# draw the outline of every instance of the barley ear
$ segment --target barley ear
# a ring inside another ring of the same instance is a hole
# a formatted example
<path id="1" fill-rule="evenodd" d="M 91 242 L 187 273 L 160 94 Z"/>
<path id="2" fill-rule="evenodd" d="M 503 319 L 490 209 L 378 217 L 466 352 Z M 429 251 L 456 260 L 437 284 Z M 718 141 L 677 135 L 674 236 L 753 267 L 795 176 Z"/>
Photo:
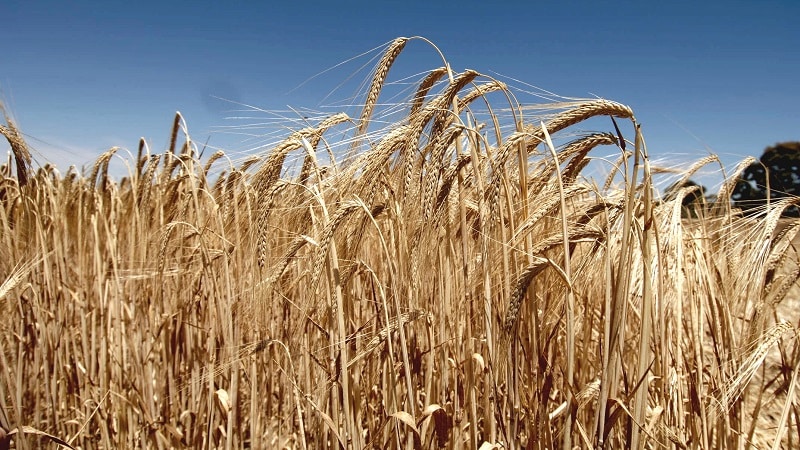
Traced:
<path id="1" fill-rule="evenodd" d="M 364 133 L 374 110 L 379 95 L 389 71 L 395 60 L 405 46 L 409 39 L 405 37 L 400 37 L 391 42 L 387 48 L 382 58 L 378 64 L 367 95 L 362 113 L 359 119 L 357 134 L 360 135 Z"/>
<path id="2" fill-rule="evenodd" d="M 0 109 L 4 114 L 6 125 L 0 125 L 0 133 L 5 137 L 9 144 L 13 153 L 16 166 L 18 183 L 20 187 L 26 185 L 30 175 L 30 169 L 32 158 L 29 150 L 27 144 L 16 126 L 6 111 L 4 105 L 0 102 Z"/>

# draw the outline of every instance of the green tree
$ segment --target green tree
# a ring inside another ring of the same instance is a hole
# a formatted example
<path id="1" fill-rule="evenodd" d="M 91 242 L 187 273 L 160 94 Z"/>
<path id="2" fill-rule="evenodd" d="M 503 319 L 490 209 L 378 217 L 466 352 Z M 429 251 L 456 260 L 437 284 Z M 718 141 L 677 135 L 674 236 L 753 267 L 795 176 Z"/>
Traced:
<path id="1" fill-rule="evenodd" d="M 784 142 L 765 149 L 759 161 L 752 164 L 743 171 L 738 179 L 731 196 L 734 206 L 741 208 L 744 213 L 750 215 L 758 213 L 766 204 L 783 198 L 800 196 L 800 142 Z M 784 211 L 784 216 L 791 217 L 800 217 L 800 209 L 796 206 L 791 206 Z"/>

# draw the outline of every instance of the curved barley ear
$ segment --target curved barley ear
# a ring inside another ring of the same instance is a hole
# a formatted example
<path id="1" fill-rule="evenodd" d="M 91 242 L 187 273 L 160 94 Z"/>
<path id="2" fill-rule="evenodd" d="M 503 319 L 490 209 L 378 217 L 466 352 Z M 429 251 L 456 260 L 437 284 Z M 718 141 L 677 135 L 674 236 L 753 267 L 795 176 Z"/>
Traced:
<path id="1" fill-rule="evenodd" d="M 546 216 L 556 210 L 560 203 L 560 199 L 557 195 L 553 195 L 552 191 L 548 191 L 541 200 L 537 201 L 539 205 L 536 209 L 531 212 L 529 217 L 525 218 L 524 222 L 518 225 L 511 238 L 512 242 L 521 242 L 525 235 L 529 233 L 538 222 Z M 579 185 L 577 186 L 573 185 L 565 188 L 563 196 L 567 197 L 579 196 L 589 191 L 586 186 Z"/>
<path id="2" fill-rule="evenodd" d="M 539 144 L 544 141 L 544 129 L 546 129 L 551 135 L 566 128 L 586 120 L 592 117 L 605 115 L 615 117 L 630 119 L 634 117 L 633 111 L 628 106 L 608 100 L 601 99 L 592 101 L 581 103 L 574 107 L 557 115 L 557 116 L 545 124 L 544 128 L 540 126 L 529 126 L 524 130 L 528 137 L 527 150 L 529 154 L 534 151 Z M 504 145 L 501 150 L 496 159 L 498 166 L 505 164 L 514 148 L 514 145 Z"/>
<path id="3" fill-rule="evenodd" d="M 778 268 L 784 263 L 787 258 L 787 249 L 791 246 L 800 230 L 800 223 L 796 222 L 790 224 L 776 232 L 774 237 L 770 242 L 769 256 L 765 264 L 765 273 L 769 277 L 766 281 L 765 291 L 769 291 L 769 286 L 774 280 L 773 278 Z"/>
<path id="4" fill-rule="evenodd" d="M 267 257 L 269 245 L 269 217 L 275 202 L 276 197 L 287 187 L 287 183 L 280 182 L 273 185 L 267 192 L 263 193 L 258 208 L 256 219 L 257 256 L 259 267 L 265 267 L 267 263 Z"/>
<path id="5" fill-rule="evenodd" d="M 536 257 L 533 262 L 526 267 L 520 274 L 514 289 L 511 295 L 510 300 L 503 323 L 499 346 L 499 355 L 495 372 L 499 376 L 503 376 L 506 366 L 508 356 L 511 352 L 515 337 L 515 330 L 518 322 L 519 312 L 527 289 L 534 277 L 550 265 L 550 261 L 544 258 Z"/>
<path id="6" fill-rule="evenodd" d="M 431 122 L 431 129 L 428 135 L 429 142 L 434 143 L 429 147 L 433 149 L 437 148 L 437 143 L 444 143 L 456 138 L 462 130 L 453 130 L 457 132 L 444 136 L 444 132 L 456 115 L 451 108 L 458 93 L 481 74 L 473 70 L 466 70 L 451 80 L 443 92 L 433 99 L 416 113 L 409 116 L 410 127 L 406 134 L 406 146 L 401 148 L 405 171 L 404 192 L 407 196 L 410 187 L 412 170 L 414 162 L 414 151 L 419 142 L 425 127 Z M 434 165 L 429 172 L 435 175 L 441 167 L 441 158 L 447 147 L 439 147 L 442 155 L 433 155 L 431 158 Z M 424 164 L 424 159 L 419 162 Z"/>
<path id="7" fill-rule="evenodd" d="M 301 140 L 307 153 L 304 159 L 298 178 L 299 185 L 306 184 L 311 175 L 312 171 L 319 172 L 319 168 L 315 155 L 318 145 L 322 141 L 323 135 L 328 129 L 352 120 L 346 113 L 339 113 L 328 117 L 321 122 L 316 128 L 312 127 L 303 130 L 299 133 L 295 133 Z M 331 163 L 335 166 L 333 155 L 330 155 Z"/>
<path id="8" fill-rule="evenodd" d="M 630 107 L 613 101 L 601 99 L 581 103 L 570 109 L 559 114 L 543 126 L 532 125 L 525 127 L 524 131 L 514 133 L 507 138 L 494 159 L 493 166 L 497 173 L 490 182 L 486 194 L 493 212 L 495 207 L 496 209 L 502 180 L 502 172 L 498 169 L 506 164 L 513 150 L 517 149 L 516 145 L 524 139 L 527 143 L 526 149 L 529 154 L 535 151 L 536 147 L 545 140 L 545 130 L 552 135 L 559 131 L 586 120 L 592 117 L 604 115 L 629 119 L 634 119 L 634 114 Z"/>
<path id="9" fill-rule="evenodd" d="M 362 135 L 366 129 L 373 112 L 379 95 L 389 71 L 393 63 L 405 46 L 409 39 L 405 37 L 401 37 L 394 40 L 387 48 L 382 58 L 376 67 L 375 74 L 372 80 L 359 121 L 357 132 L 358 135 Z"/>
<path id="10" fill-rule="evenodd" d="M 562 161 L 569 157 L 572 157 L 562 172 L 565 185 L 573 183 L 578 175 L 588 162 L 585 158 L 588 153 L 594 148 L 601 145 L 616 145 L 618 141 L 617 137 L 610 133 L 595 133 L 577 140 L 569 143 L 558 159 Z"/>
<path id="11" fill-rule="evenodd" d="M 785 265 L 786 261 L 789 256 L 789 249 L 800 231 L 800 223 L 795 222 L 778 231 L 770 243 L 769 255 L 764 265 L 764 288 L 765 298 L 771 298 L 771 303 L 775 304 L 783 299 L 800 276 L 800 272 L 796 270 L 784 276 L 777 276 Z M 775 285 L 780 286 L 775 289 Z"/>
<path id="12" fill-rule="evenodd" d="M 598 398 L 600 391 L 600 378 L 595 378 L 594 380 L 586 384 L 576 395 L 576 399 L 578 403 L 578 408 L 580 409 L 584 408 L 592 402 Z"/>
<path id="13" fill-rule="evenodd" d="M 790 331 L 796 335 L 797 329 L 789 322 L 781 321 L 760 333 L 749 342 L 750 350 L 742 356 L 742 361 L 735 374 L 723 382 L 719 398 L 708 406 L 712 416 L 717 417 L 728 413 L 734 402 L 741 397 L 745 388 L 755 375 L 764 362 L 770 349 L 780 341 L 783 335 Z"/>
<path id="14" fill-rule="evenodd" d="M 796 269 L 786 274 L 777 285 L 777 287 L 771 284 L 765 287 L 765 292 L 767 293 L 770 304 L 775 305 L 783 301 L 787 295 L 796 285 L 800 278 L 800 269 Z"/>
<path id="15" fill-rule="evenodd" d="M 395 317 L 391 318 L 387 324 L 382 329 L 376 333 L 366 343 L 363 350 L 358 353 L 355 357 L 348 362 L 347 367 L 349 368 L 372 353 L 391 336 L 391 334 L 407 323 L 413 322 L 421 318 L 425 318 L 430 321 L 433 317 L 432 314 L 424 310 L 416 309 L 404 312 Z"/>
<path id="16" fill-rule="evenodd" d="M 430 218 L 432 215 L 436 206 L 434 195 L 436 188 L 443 181 L 445 158 L 446 151 L 451 147 L 453 143 L 462 133 L 464 129 L 458 128 L 452 128 L 435 136 L 435 139 L 431 146 L 430 167 L 426 169 L 427 173 L 424 176 L 423 186 L 420 187 L 424 218 Z M 411 171 L 407 168 L 405 183 L 405 192 L 409 192 L 411 179 Z"/>
<path id="17" fill-rule="evenodd" d="M 210 156 L 203 168 L 203 177 L 207 177 L 210 170 L 212 166 L 216 161 L 225 156 L 224 151 L 220 150 Z"/>
<path id="18" fill-rule="evenodd" d="M 418 142 L 424 128 L 430 123 L 432 123 L 432 128 L 429 134 L 432 140 L 442 131 L 447 120 L 452 119 L 453 115 L 451 108 L 454 100 L 459 92 L 481 74 L 473 70 L 467 70 L 454 77 L 443 91 L 436 97 L 430 101 L 415 114 L 409 117 L 409 121 L 411 128 L 407 135 L 414 143 Z"/>
<path id="19" fill-rule="evenodd" d="M 460 111 L 474 101 L 492 92 L 505 91 L 508 89 L 506 84 L 497 80 L 490 80 L 490 81 L 477 85 L 462 98 L 458 102 L 458 110 Z"/>
<path id="20" fill-rule="evenodd" d="M 724 209 L 730 210 L 730 196 L 731 196 L 740 176 L 745 169 L 752 164 L 758 162 L 757 158 L 749 156 L 737 164 L 730 176 L 723 182 L 723 184 L 719 190 L 717 196 L 718 201 L 715 204 L 715 209 L 711 212 L 715 215 L 721 215 Z"/>
<path id="21" fill-rule="evenodd" d="M 425 217 L 429 217 L 432 212 L 432 193 L 439 180 L 439 175 L 443 168 L 445 152 L 451 148 L 451 144 L 464 132 L 463 128 L 451 128 L 457 114 L 474 101 L 492 92 L 506 90 L 507 86 L 501 82 L 493 80 L 476 86 L 461 99 L 454 96 L 480 74 L 474 71 L 467 70 L 454 81 L 454 88 L 448 88 L 446 94 L 451 96 L 441 99 L 437 99 L 440 105 L 440 111 L 435 117 L 431 133 L 432 146 L 430 161 L 431 165 L 425 185 L 425 190 L 423 194 L 423 201 L 426 206 Z M 408 192 L 411 179 L 412 153 L 407 151 L 406 175 L 404 192 Z M 456 102 L 455 114 L 448 112 L 445 101 L 451 103 L 454 98 Z"/>
<path id="22" fill-rule="evenodd" d="M 569 233 L 570 244 L 573 245 L 576 240 L 594 240 L 599 242 L 605 238 L 605 236 L 602 232 L 588 228 L 576 227 L 572 227 Z M 563 244 L 563 237 L 559 235 L 556 235 L 544 240 L 532 248 L 531 252 L 535 254 L 541 254 Z M 559 275 L 563 275 L 559 271 Z"/>
<path id="23" fill-rule="evenodd" d="M 324 120 L 317 126 L 308 127 L 295 132 L 285 139 L 271 150 L 269 155 L 256 172 L 253 177 L 253 183 L 259 195 L 264 195 L 279 178 L 286 158 L 289 152 L 304 148 L 303 138 L 311 141 L 312 148 L 316 146 L 323 134 L 330 128 L 350 120 L 349 116 L 343 113 L 339 113 L 329 117 Z"/>
<path id="24" fill-rule="evenodd" d="M 333 127 L 351 120 L 351 119 L 346 113 L 337 113 L 326 118 L 319 123 L 317 127 L 311 129 L 312 134 L 309 138 L 310 143 L 312 144 L 312 148 L 316 148 L 316 147 L 321 139 L 324 132 Z"/>
<path id="25" fill-rule="evenodd" d="M 302 142 L 298 137 L 293 134 L 271 150 L 269 155 L 254 174 L 253 179 L 253 184 L 258 195 L 265 195 L 268 191 L 278 180 L 283 167 L 284 162 L 289 152 L 296 149 L 302 148 Z"/>
<path id="26" fill-rule="evenodd" d="M 293 240 L 289 246 L 289 248 L 275 265 L 271 269 L 268 277 L 267 278 L 267 284 L 271 286 L 275 284 L 280 278 L 292 260 L 300 249 L 308 243 L 313 241 L 305 235 L 300 235 Z"/>
<path id="27" fill-rule="evenodd" d="M 434 216 L 436 221 L 439 221 L 439 216 L 443 214 L 446 208 L 442 208 L 442 206 L 446 201 L 456 177 L 461 169 L 472 162 L 472 157 L 468 154 L 458 155 L 456 161 L 452 163 L 441 178 L 442 182 L 435 200 L 434 207 Z"/>
<path id="28" fill-rule="evenodd" d="M 162 156 L 157 154 L 149 156 L 147 164 L 145 165 L 144 176 L 138 180 L 137 191 L 137 198 L 140 206 L 149 204 L 150 193 L 154 188 L 152 181 Z"/>
<path id="29" fill-rule="evenodd" d="M 456 97 L 459 92 L 481 75 L 479 72 L 468 69 L 461 73 L 453 79 L 441 95 L 431 102 L 430 108 L 426 108 L 429 112 L 427 119 L 421 122 L 423 127 L 428 120 L 432 120 L 431 136 L 435 136 L 442 132 L 446 127 L 454 118 L 454 113 L 451 108 Z M 454 112 L 458 115 L 458 110 Z"/>
<path id="30" fill-rule="evenodd" d="M 761 237 L 766 241 L 770 241 L 774 242 L 775 231 L 782 216 L 785 209 L 791 206 L 800 203 L 800 199 L 796 198 L 786 198 L 775 202 L 773 207 L 767 210 L 766 218 L 765 216 L 763 226 L 761 233 Z"/>
<path id="31" fill-rule="evenodd" d="M 585 156 L 595 147 L 601 145 L 615 145 L 619 143 L 618 137 L 611 133 L 594 133 L 568 143 L 564 149 L 559 154 L 559 161 L 563 162 L 570 158 L 569 162 L 562 171 L 562 178 L 565 186 L 572 184 L 589 161 Z M 528 189 L 529 194 L 538 194 L 551 183 L 551 175 L 555 172 L 556 167 L 545 160 L 538 175 L 531 180 Z"/>
<path id="32" fill-rule="evenodd" d="M 556 273 L 569 289 L 571 289 L 569 281 L 562 269 L 553 263 L 550 259 L 540 256 L 534 256 L 533 262 L 523 269 L 517 279 L 514 289 L 511 294 L 510 299 L 502 325 L 502 332 L 500 348 L 504 356 L 509 352 L 514 339 L 515 328 L 519 319 L 519 312 L 527 290 L 534 278 L 548 267 L 555 269 Z M 598 231 L 580 227 L 571 229 L 568 233 L 569 242 L 584 239 L 599 240 L 603 238 L 603 233 Z M 555 235 L 538 243 L 529 252 L 533 255 L 542 255 L 546 252 L 563 244 L 563 236 Z M 504 370 L 505 358 L 501 355 L 498 374 L 502 374 Z"/>
<path id="33" fill-rule="evenodd" d="M 306 185 L 311 175 L 312 169 L 319 169 L 316 161 L 309 152 L 304 158 L 298 178 L 298 183 L 301 185 Z"/>
<path id="34" fill-rule="evenodd" d="M 419 85 L 414 97 L 410 111 L 408 116 L 410 121 L 414 121 L 416 116 L 419 114 L 424 103 L 425 98 L 434 84 L 442 78 L 448 71 L 447 67 L 442 66 L 429 72 Z M 414 164 L 416 160 L 414 153 L 408 149 L 404 152 L 405 162 L 405 178 L 403 195 L 408 198 Z"/>
<path id="35" fill-rule="evenodd" d="M 180 124 L 183 119 L 180 112 L 176 112 L 173 123 L 170 136 L 170 142 L 168 152 L 169 153 L 174 155 L 177 141 L 178 132 L 180 128 Z"/>
<path id="36" fill-rule="evenodd" d="M 483 98 L 489 93 L 499 91 L 507 91 L 507 86 L 503 83 L 496 80 L 491 80 L 481 84 L 475 85 L 473 89 L 466 93 L 463 97 L 459 98 L 456 95 L 476 78 L 483 75 L 473 70 L 467 70 L 456 77 L 439 98 L 435 99 L 436 103 L 431 102 L 435 107 L 429 109 L 436 114 L 432 115 L 433 120 L 433 126 L 430 134 L 433 137 L 437 137 L 454 122 L 459 114 L 473 102 L 478 99 Z M 455 105 L 454 110 L 449 109 L 451 104 Z"/>
<path id="37" fill-rule="evenodd" d="M 330 220 L 326 225 L 319 242 L 319 246 L 313 262 L 311 280 L 310 284 L 312 291 L 316 291 L 318 283 L 323 271 L 325 260 L 328 255 L 330 247 L 334 234 L 343 222 L 354 212 L 362 208 L 358 202 L 351 201 L 342 204 Z"/>
<path id="38" fill-rule="evenodd" d="M 0 102 L 0 109 L 4 114 L 6 125 L 0 125 L 0 133 L 5 137 L 9 144 L 13 153 L 16 166 L 18 183 L 20 188 L 26 185 L 30 175 L 30 169 L 32 158 L 27 145 L 18 129 L 7 113 L 3 104 Z"/>
<path id="39" fill-rule="evenodd" d="M 356 181 L 356 192 L 369 204 L 372 202 L 373 196 L 379 182 L 379 177 L 376 176 L 381 172 L 381 168 L 396 150 L 409 145 L 408 137 L 413 131 L 409 125 L 402 125 L 386 134 L 368 156 L 364 164 L 363 173 L 365 175 Z"/>
<path id="40" fill-rule="evenodd" d="M 544 126 L 550 134 L 576 124 L 595 116 L 604 115 L 628 119 L 632 119 L 634 115 L 630 107 L 617 102 L 602 99 L 583 103 L 558 115 Z M 535 127 L 535 134 L 544 136 L 544 131 L 542 127 Z M 536 142 L 531 144 L 534 148 L 540 142 Z"/>
<path id="41" fill-rule="evenodd" d="M 507 310 L 503 324 L 503 328 L 506 333 L 510 333 L 517 321 L 519 312 L 524 295 L 533 279 L 536 275 L 544 270 L 551 262 L 547 259 L 538 257 L 523 270 L 519 276 L 514 290 L 511 295 L 511 299 L 509 304 Z"/>
<path id="42" fill-rule="evenodd" d="M 529 136 L 527 132 L 519 131 L 508 136 L 503 143 L 497 155 L 490 163 L 493 172 L 497 173 L 489 183 L 484 195 L 492 215 L 496 215 L 500 207 L 500 194 L 502 182 L 502 172 L 501 167 L 507 159 L 513 149 L 524 142 Z M 522 167 L 520 170 L 524 170 Z"/>
<path id="43" fill-rule="evenodd" d="M 443 66 L 433 70 L 425 77 L 419 85 L 414 97 L 409 115 L 409 117 L 412 117 L 419 112 L 424 102 L 424 100 L 430 90 L 434 85 L 438 81 L 445 75 L 448 73 L 447 67 Z"/>
<path id="44" fill-rule="evenodd" d="M 104 190 L 106 186 L 107 173 L 110 160 L 119 148 L 117 147 L 113 147 L 102 154 L 96 161 L 94 165 L 89 179 L 92 184 L 97 182 L 98 175 L 102 175 L 101 188 Z"/>
<path id="45" fill-rule="evenodd" d="M 685 172 L 677 182 L 675 182 L 674 186 L 684 186 L 690 179 L 695 173 L 703 167 L 707 165 L 715 162 L 719 164 L 721 159 L 716 155 L 710 155 L 698 160 L 691 165 Z"/>

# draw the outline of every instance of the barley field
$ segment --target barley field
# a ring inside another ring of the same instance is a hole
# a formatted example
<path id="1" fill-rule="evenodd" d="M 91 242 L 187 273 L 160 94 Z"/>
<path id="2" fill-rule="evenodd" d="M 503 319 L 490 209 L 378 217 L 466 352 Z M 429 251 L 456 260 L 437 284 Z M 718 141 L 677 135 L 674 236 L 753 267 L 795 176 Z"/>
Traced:
<path id="1" fill-rule="evenodd" d="M 773 203 L 755 217 L 741 216 L 726 200 L 746 160 L 725 177 L 714 202 L 696 206 L 694 219 L 683 218 L 682 200 L 697 188 L 683 187 L 664 199 L 655 185 L 666 170 L 651 164 L 643 132 L 630 107 L 603 98 L 523 104 L 505 83 L 472 70 L 455 72 L 445 63 L 408 81 L 398 100 L 383 99 L 389 73 L 409 39 L 400 38 L 388 44 L 365 86 L 359 113 L 312 117 L 274 144 L 246 159 L 206 153 L 191 139 L 182 116 L 176 115 L 169 149 L 154 153 L 143 141 L 129 158 L 117 148 L 102 154 L 89 171 L 34 166 L 22 134 L 8 117 L 0 130 L 14 150 L 0 170 L 0 364 L 0 448 L 151 449 L 564 448 L 732 449 L 800 448 L 797 391 L 798 264 L 796 220 L 780 219 L 790 200 Z M 718 159 L 710 155 L 677 175 L 679 184 Z M 110 160 L 127 160 L 126 176 L 109 175 Z M 588 174 L 595 163 L 607 169 L 605 180 Z M 585 124 L 602 124 L 606 130 L 584 131 Z M 602 149 L 615 158 L 593 157 Z"/>

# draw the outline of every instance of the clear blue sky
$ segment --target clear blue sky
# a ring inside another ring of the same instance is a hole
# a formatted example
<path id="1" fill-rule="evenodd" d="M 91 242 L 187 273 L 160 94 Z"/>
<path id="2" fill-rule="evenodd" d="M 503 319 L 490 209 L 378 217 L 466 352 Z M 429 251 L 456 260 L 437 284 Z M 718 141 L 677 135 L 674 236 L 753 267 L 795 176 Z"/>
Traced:
<path id="1" fill-rule="evenodd" d="M 5 0 L 2 5 L 0 95 L 25 134 L 38 162 L 53 161 L 64 171 L 69 164 L 84 165 L 115 144 L 135 151 L 140 135 L 146 138 L 155 152 L 165 149 L 174 112 L 180 109 L 195 140 L 238 152 L 250 149 L 255 141 L 219 133 L 219 126 L 246 125 L 254 120 L 231 119 L 237 106 L 216 100 L 217 96 L 271 110 L 289 111 L 287 107 L 318 109 L 354 94 L 354 88 L 341 88 L 328 98 L 323 98 L 369 60 L 363 57 L 301 85 L 309 77 L 400 36 L 424 36 L 437 44 L 455 71 L 471 68 L 483 73 L 512 77 L 568 97 L 600 96 L 630 105 L 642 124 L 650 153 L 657 159 L 670 159 L 680 163 L 701 158 L 710 151 L 719 154 L 729 167 L 746 155 L 759 156 L 766 146 L 785 140 L 800 140 L 800 25 L 800 1 L 591 1 L 483 2 L 471 1 L 428 1 L 130 2 L 48 2 Z M 423 72 L 442 65 L 434 51 L 420 40 L 410 43 L 396 64 L 398 74 Z"/>

